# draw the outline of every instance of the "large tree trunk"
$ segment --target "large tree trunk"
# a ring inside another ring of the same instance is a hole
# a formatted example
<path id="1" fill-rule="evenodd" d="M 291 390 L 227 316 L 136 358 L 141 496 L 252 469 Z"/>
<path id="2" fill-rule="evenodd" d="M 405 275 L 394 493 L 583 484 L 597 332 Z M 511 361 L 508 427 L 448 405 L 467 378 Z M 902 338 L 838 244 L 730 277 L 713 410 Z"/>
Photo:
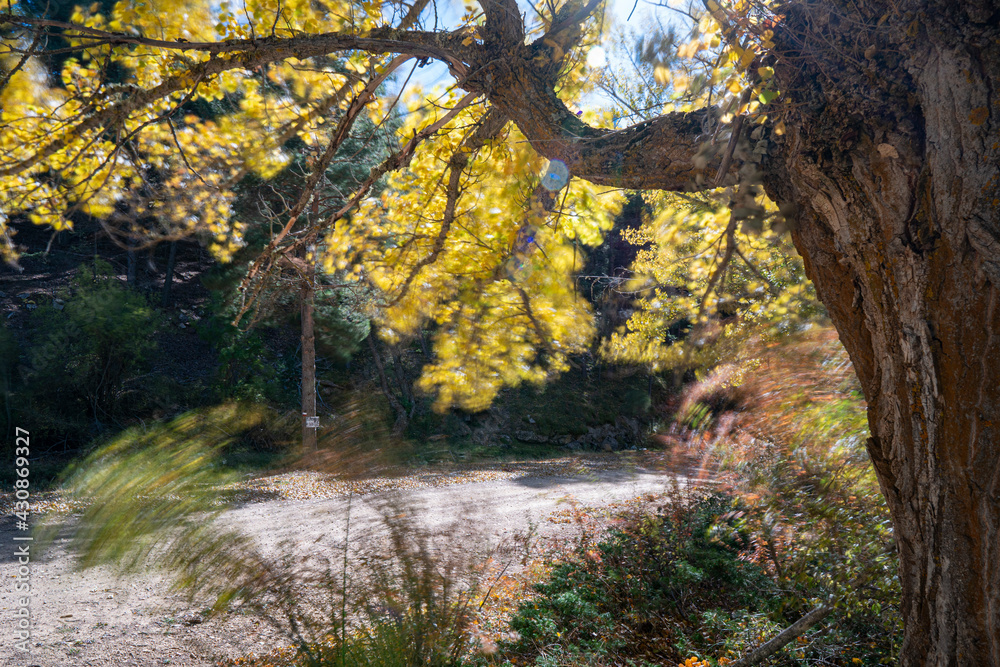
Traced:
<path id="1" fill-rule="evenodd" d="M 860 191 L 874 185 L 874 172 L 858 171 L 856 181 L 829 183 L 814 195 L 819 215 L 801 225 L 794 236 L 807 261 L 807 267 L 855 365 L 869 403 L 869 419 L 872 436 L 867 445 L 893 519 L 900 561 L 906 636 L 902 653 L 902 664 L 953 665 L 1000 665 L 1000 405 L 1000 296 L 995 279 L 989 279 L 978 256 L 963 238 L 944 233 L 930 247 L 918 248 L 907 242 L 906 217 L 874 209 Z M 913 198 L 927 194 L 916 189 Z"/>
<path id="2" fill-rule="evenodd" d="M 961 11 L 943 14 L 921 24 L 895 74 L 911 93 L 893 114 L 881 96 L 881 110 L 850 104 L 861 115 L 838 124 L 829 89 L 823 91 L 823 106 L 806 107 L 781 141 L 779 156 L 766 165 L 765 185 L 773 197 L 799 204 L 800 214 L 793 237 L 859 375 L 869 406 L 869 451 L 892 516 L 899 555 L 905 637 L 900 659 L 903 665 L 1000 665 L 1000 222 L 998 218 L 998 92 L 1000 61 L 996 27 L 979 26 Z"/>

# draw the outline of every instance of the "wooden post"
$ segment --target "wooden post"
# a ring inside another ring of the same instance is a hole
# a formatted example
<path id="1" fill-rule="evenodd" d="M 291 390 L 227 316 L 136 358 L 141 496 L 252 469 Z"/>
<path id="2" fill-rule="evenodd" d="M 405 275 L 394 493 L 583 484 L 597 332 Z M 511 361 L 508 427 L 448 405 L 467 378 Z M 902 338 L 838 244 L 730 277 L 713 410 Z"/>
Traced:
<path id="1" fill-rule="evenodd" d="M 302 363 L 301 398 L 303 447 L 305 451 L 316 451 L 318 447 L 317 431 L 318 423 L 316 412 L 316 384 L 314 310 L 314 261 L 307 248 L 304 253 L 307 271 L 302 281 L 300 293 L 301 305 L 301 354 Z"/>

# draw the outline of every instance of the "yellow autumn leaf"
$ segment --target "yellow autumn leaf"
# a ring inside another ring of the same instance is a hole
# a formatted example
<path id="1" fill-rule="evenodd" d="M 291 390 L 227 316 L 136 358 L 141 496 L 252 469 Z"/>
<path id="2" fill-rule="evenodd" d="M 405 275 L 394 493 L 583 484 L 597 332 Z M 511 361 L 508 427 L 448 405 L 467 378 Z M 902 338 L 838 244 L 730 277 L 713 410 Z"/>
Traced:
<path id="1" fill-rule="evenodd" d="M 661 65 L 657 65 L 654 70 L 653 74 L 655 82 L 662 86 L 666 86 L 670 84 L 672 77 L 672 72 L 668 67 Z"/>

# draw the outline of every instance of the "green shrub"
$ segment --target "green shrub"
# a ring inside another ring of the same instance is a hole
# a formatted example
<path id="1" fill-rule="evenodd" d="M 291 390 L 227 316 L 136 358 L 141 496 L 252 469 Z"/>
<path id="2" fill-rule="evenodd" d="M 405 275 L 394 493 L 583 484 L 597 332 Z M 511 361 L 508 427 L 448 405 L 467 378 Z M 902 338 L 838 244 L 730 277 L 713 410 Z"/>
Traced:
<path id="1" fill-rule="evenodd" d="M 35 341 L 28 352 L 30 367 L 24 380 L 48 425 L 64 429 L 88 420 L 99 428 L 107 421 L 116 421 L 124 413 L 131 395 L 142 390 L 137 382 L 155 346 L 154 334 L 159 320 L 157 314 L 142 295 L 129 289 L 113 276 L 109 264 L 96 259 L 93 270 L 82 266 L 70 289 L 60 294 L 61 305 L 56 300 L 39 308 L 30 322 L 36 332 Z"/>
<path id="2" fill-rule="evenodd" d="M 695 651 L 704 651 L 719 642 L 722 628 L 716 623 L 703 624 L 704 612 L 719 610 L 729 612 L 747 608 L 778 612 L 774 602 L 776 588 L 763 569 L 740 558 L 741 551 L 750 545 L 742 531 L 731 498 L 712 496 L 692 502 L 673 501 L 651 515 L 633 517 L 626 528 L 613 531 L 597 548 L 580 552 L 571 560 L 556 566 L 548 581 L 536 585 L 537 598 L 521 605 L 510 625 L 521 638 L 505 648 L 508 652 L 537 660 L 536 665 L 544 664 L 544 656 L 560 653 L 582 663 L 607 658 L 610 664 L 626 664 L 629 660 L 680 661 Z"/>
<path id="3" fill-rule="evenodd" d="M 266 327 L 243 330 L 231 324 L 236 312 L 233 304 L 216 294 L 208 315 L 201 323 L 198 332 L 202 339 L 211 344 L 218 354 L 218 364 L 213 382 L 213 392 L 219 400 L 233 400 L 266 403 L 283 407 L 291 407 L 297 405 L 300 377 L 299 364 L 294 347 L 281 351 L 272 349 L 265 341 L 265 335 L 270 329 Z"/>
<path id="4" fill-rule="evenodd" d="M 834 602 L 837 611 L 823 624 L 821 635 L 807 637 L 781 654 L 780 664 L 891 664 L 901 642 L 900 595 L 894 540 L 888 512 L 864 446 L 868 436 L 865 405 L 845 351 L 831 330 L 818 329 L 756 350 L 756 363 L 767 369 L 733 382 L 733 376 L 721 373 L 687 389 L 674 431 L 679 436 L 677 445 L 701 462 L 718 462 L 731 489 L 743 501 L 742 529 L 748 532 L 753 546 L 742 555 L 766 570 L 781 590 L 783 615 L 791 620 L 819 601 Z M 761 636 L 768 638 L 781 628 L 748 608 L 726 637 L 724 649 L 739 653 Z M 722 622 L 723 617 L 714 617 L 701 625 Z"/>
<path id="5" fill-rule="evenodd" d="M 535 586 L 537 597 L 521 605 L 510 626 L 521 636 L 515 641 L 501 645 L 501 656 L 489 664 L 577 665 L 581 666 L 678 665 L 696 657 L 711 665 L 724 664 L 776 635 L 831 593 L 826 581 L 818 579 L 778 580 L 751 559 L 757 545 L 749 520 L 753 510 L 734 497 L 715 495 L 694 499 L 673 499 L 655 513 L 631 515 L 625 527 L 612 532 L 596 548 L 579 550 L 569 561 L 556 565 L 547 580 Z M 880 618 L 884 597 L 869 594 L 838 598 L 837 612 L 771 658 L 774 665 L 841 664 L 889 664 L 896 630 L 894 617 Z"/>

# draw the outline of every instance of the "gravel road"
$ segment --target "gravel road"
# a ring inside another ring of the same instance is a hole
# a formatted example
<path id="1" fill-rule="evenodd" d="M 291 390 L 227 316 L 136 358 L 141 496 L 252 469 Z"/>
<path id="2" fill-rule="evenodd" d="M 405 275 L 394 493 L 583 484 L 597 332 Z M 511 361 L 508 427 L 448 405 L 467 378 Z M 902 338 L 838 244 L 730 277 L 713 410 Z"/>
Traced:
<path id="1" fill-rule="evenodd" d="M 214 656 L 230 657 L 269 650 L 279 641 L 266 624 L 249 615 L 226 614 L 188 625 L 192 610 L 180 595 L 171 594 L 162 577 L 154 573 L 141 577 L 120 578 L 104 567 L 78 572 L 63 543 L 57 542 L 43 554 L 32 553 L 31 574 L 33 628 L 29 655 L 14 650 L 17 564 L 15 536 L 22 535 L 11 520 L 4 520 L 0 533 L 0 568 L 4 584 L 0 593 L 0 665 L 54 667 L 66 665 L 104 667 L 175 665 L 209 667 Z M 408 488 L 351 497 L 351 550 L 377 544 L 381 525 L 379 509 L 390 493 L 398 494 L 398 503 L 419 525 L 436 532 L 450 528 L 465 548 L 482 548 L 514 538 L 532 523 L 542 543 L 568 538 L 574 527 L 556 516 L 565 515 L 570 498 L 581 506 L 598 508 L 666 490 L 673 480 L 686 481 L 671 474 L 640 467 L 616 468 L 611 464 L 578 476 L 509 475 L 493 479 Z M 249 502 L 227 512 L 222 521 L 253 536 L 265 552 L 280 550 L 285 539 L 322 554 L 343 548 L 348 499 L 342 496 L 330 498 Z"/>

